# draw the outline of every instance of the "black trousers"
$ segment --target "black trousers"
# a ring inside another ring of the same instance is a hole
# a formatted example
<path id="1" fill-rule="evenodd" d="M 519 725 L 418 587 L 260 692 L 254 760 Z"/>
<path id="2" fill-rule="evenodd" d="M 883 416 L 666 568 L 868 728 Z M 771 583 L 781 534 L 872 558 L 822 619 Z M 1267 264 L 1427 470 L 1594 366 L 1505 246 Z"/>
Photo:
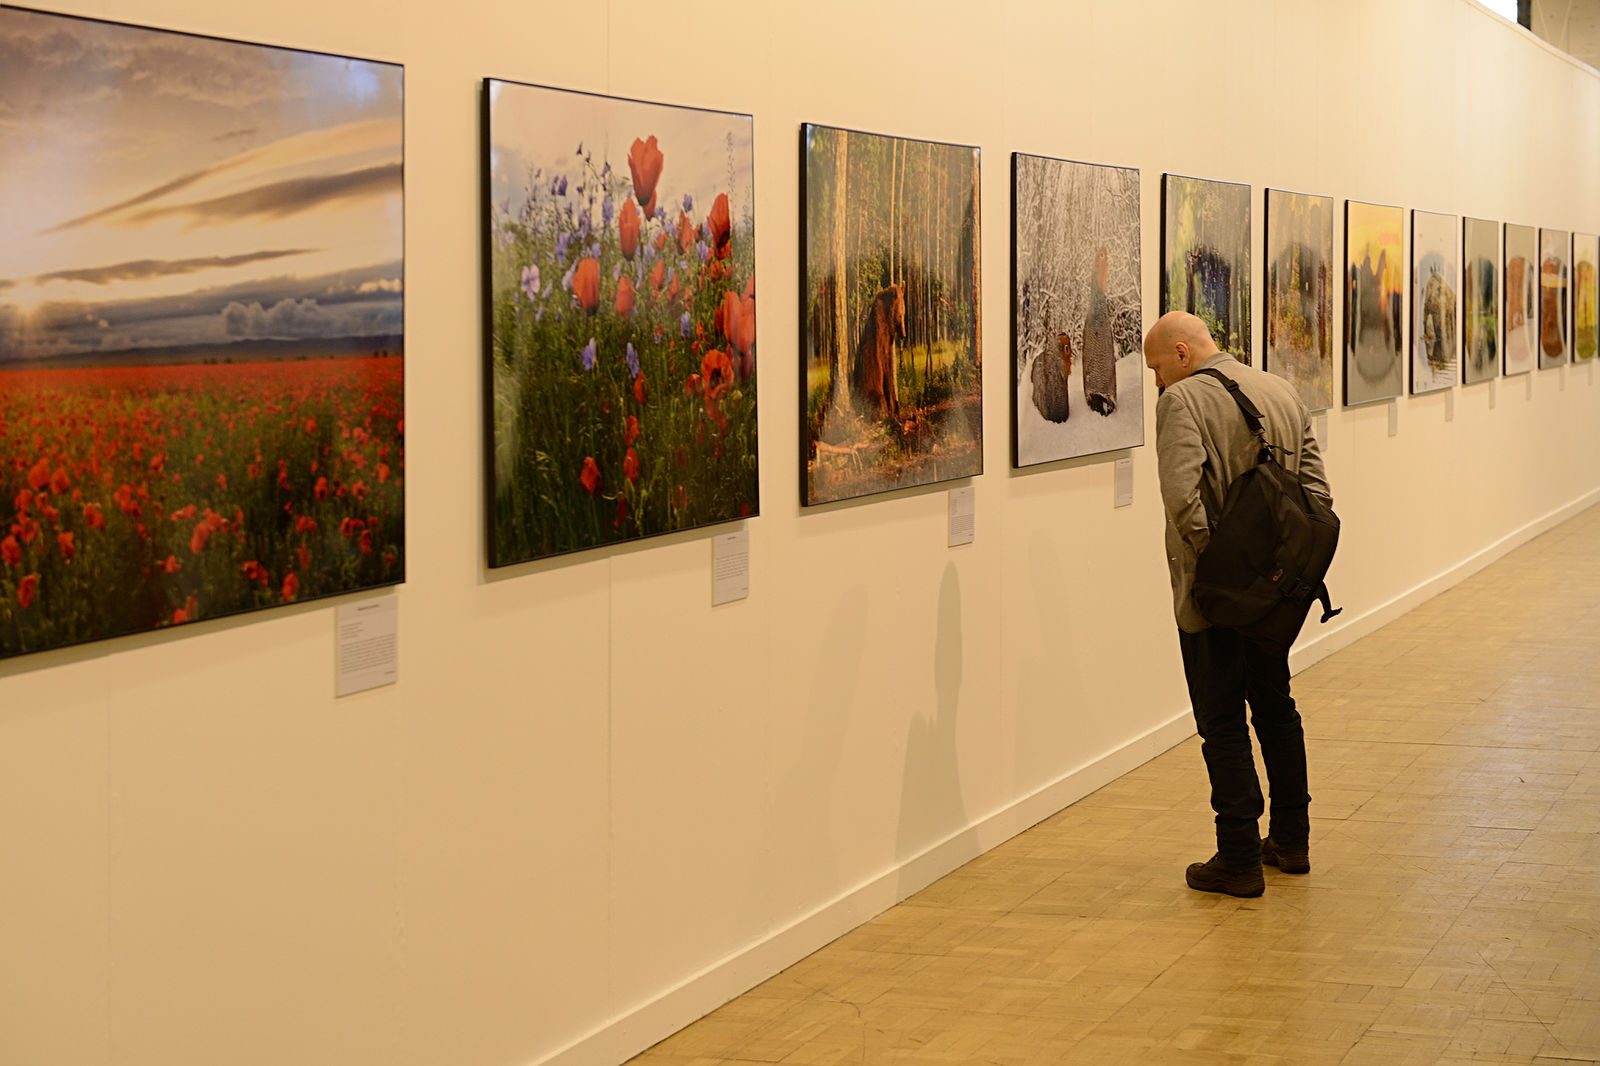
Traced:
<path id="1" fill-rule="evenodd" d="M 1229 628 L 1213 627 L 1197 633 L 1179 632 L 1180 646 L 1194 714 L 1210 781 L 1220 861 L 1231 868 L 1248 868 L 1260 865 L 1259 820 L 1265 809 L 1256 771 L 1245 713 L 1247 702 L 1267 773 L 1271 799 L 1269 831 L 1275 842 L 1287 847 L 1306 847 L 1309 833 L 1306 756 L 1302 722 L 1291 694 L 1287 650 L 1271 651 Z"/>

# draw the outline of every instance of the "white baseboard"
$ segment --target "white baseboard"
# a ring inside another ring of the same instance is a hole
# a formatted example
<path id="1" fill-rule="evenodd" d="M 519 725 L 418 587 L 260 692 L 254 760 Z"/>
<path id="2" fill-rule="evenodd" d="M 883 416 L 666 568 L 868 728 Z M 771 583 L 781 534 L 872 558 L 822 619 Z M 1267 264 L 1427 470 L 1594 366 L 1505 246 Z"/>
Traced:
<path id="1" fill-rule="evenodd" d="M 1180 714 L 1116 749 L 1077 768 L 847 892 L 771 934 L 717 961 L 662 995 L 625 1012 L 539 1062 L 545 1066 L 613 1066 L 649 1047 L 893 906 L 957 868 L 1187 739 L 1194 731 L 1192 713 L 1185 707 Z"/>
<path id="2" fill-rule="evenodd" d="M 1145 734 L 1071 771 L 779 929 L 714 963 L 654 999 L 629 1009 L 541 1061 L 542 1066 L 614 1066 L 654 1044 L 898 903 L 957 868 L 1194 735 L 1194 724 L 1188 708 Z M 1542 533 L 1600 501 L 1599 488 L 1510 533 L 1465 560 L 1376 607 L 1296 647 L 1290 655 L 1291 671 L 1296 673 L 1347 646 L 1458 583 Z"/>

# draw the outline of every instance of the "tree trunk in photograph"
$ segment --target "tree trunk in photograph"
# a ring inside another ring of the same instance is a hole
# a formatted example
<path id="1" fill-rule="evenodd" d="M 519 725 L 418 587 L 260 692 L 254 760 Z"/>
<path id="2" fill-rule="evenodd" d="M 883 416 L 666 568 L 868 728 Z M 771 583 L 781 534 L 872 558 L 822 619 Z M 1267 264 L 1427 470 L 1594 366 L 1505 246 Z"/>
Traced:
<path id="1" fill-rule="evenodd" d="M 847 134 L 839 130 L 834 135 L 836 139 L 833 207 L 833 224 L 831 238 L 832 288 L 834 335 L 832 349 L 830 401 L 838 410 L 849 412 L 852 407 L 849 384 L 851 358 L 848 347 L 850 334 L 846 303 L 848 287 L 847 252 Z"/>

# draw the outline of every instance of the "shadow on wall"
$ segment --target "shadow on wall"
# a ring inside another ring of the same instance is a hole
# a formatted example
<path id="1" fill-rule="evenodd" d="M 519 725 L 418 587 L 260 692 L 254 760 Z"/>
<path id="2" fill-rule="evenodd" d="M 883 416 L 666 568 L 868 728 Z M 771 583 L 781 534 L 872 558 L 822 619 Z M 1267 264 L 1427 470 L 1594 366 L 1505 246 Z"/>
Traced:
<path id="1" fill-rule="evenodd" d="M 921 713 L 913 719 L 906 746 L 897 855 L 902 865 L 967 826 L 968 821 L 961 790 L 957 750 L 957 720 L 963 672 L 963 640 L 960 584 L 954 564 L 947 562 L 941 582 L 936 615 L 933 654 L 934 707 L 931 718 Z M 921 888 L 915 871 L 901 866 L 901 896 Z"/>

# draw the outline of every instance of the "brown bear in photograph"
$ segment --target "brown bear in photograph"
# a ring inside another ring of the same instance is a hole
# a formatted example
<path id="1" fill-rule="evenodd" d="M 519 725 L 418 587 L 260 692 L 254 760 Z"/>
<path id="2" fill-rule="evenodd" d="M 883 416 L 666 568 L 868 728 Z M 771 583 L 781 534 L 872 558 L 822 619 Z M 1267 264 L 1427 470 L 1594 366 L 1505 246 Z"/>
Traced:
<path id="1" fill-rule="evenodd" d="M 892 285 L 879 292 L 868 311 L 858 342 L 852 380 L 855 406 L 862 416 L 899 416 L 899 403 L 896 376 L 895 342 L 906 337 L 905 318 L 906 312 L 902 289 L 899 285 Z"/>

